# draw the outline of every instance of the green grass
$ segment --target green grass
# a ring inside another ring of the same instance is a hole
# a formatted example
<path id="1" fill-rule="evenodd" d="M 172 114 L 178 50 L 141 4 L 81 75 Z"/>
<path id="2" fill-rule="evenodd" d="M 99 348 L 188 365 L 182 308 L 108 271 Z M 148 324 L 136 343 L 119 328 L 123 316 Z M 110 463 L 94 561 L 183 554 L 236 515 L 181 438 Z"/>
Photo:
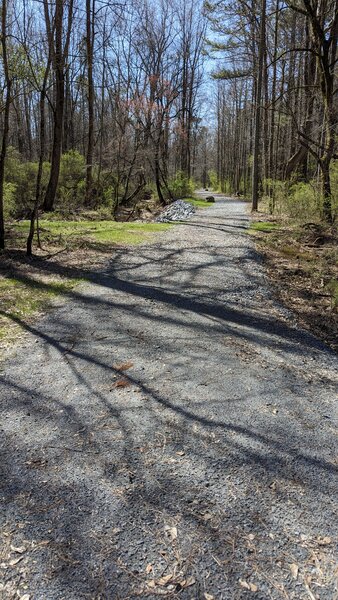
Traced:
<path id="1" fill-rule="evenodd" d="M 280 228 L 280 225 L 276 223 L 270 222 L 252 222 L 250 225 L 249 231 L 252 232 L 260 232 L 269 233 L 276 230 L 276 229 Z"/>
<path id="2" fill-rule="evenodd" d="M 32 316 L 47 309 L 53 298 L 59 295 L 67 295 L 80 282 L 85 279 L 79 275 L 71 278 L 66 271 L 64 276 L 47 275 L 44 271 L 32 270 L 27 262 L 27 268 L 21 269 L 13 275 L 4 273 L 0 278 L 0 341 L 8 344 L 12 342 Z M 169 229 L 173 224 L 164 223 L 135 223 L 108 221 L 76 221 L 50 220 L 42 219 L 40 223 L 40 237 L 42 245 L 45 251 L 58 254 L 59 250 L 76 250 L 85 247 L 93 251 L 90 255 L 100 257 L 102 251 L 108 253 L 117 245 L 125 246 L 139 244 L 152 241 L 157 233 Z M 10 249 L 25 249 L 25 242 L 29 229 L 29 221 L 21 221 L 9 225 L 10 241 Z M 86 253 L 81 253 L 82 257 L 80 267 L 86 268 Z M 62 252 L 59 256 L 66 256 Z"/>
<path id="3" fill-rule="evenodd" d="M 338 309 L 338 280 L 336 279 L 331 279 L 331 281 L 327 284 L 326 288 L 330 294 L 331 296 L 331 307 L 334 309 Z"/>
<path id="4" fill-rule="evenodd" d="M 40 236 L 42 244 L 47 243 L 54 243 L 58 245 L 65 245 L 76 246 L 81 243 L 94 246 L 98 243 L 106 245 L 130 245 L 139 244 L 152 238 L 154 233 L 168 229 L 172 224 L 152 223 L 133 223 L 109 221 L 60 221 L 40 220 Z M 21 237 L 27 236 L 29 228 L 29 221 L 21 221 L 14 225 L 14 231 Z"/>
<path id="5" fill-rule="evenodd" d="M 66 278 L 45 282 L 24 276 L 19 277 L 4 277 L 0 279 L 0 291 L 1 305 L 0 326 L 0 340 L 8 339 L 15 336 L 11 335 L 13 332 L 13 323 L 17 323 L 21 321 L 25 322 L 26 319 L 49 306 L 53 298 L 61 294 L 66 294 L 74 288 L 83 279 L 77 278 Z"/>
<path id="6" fill-rule="evenodd" d="M 207 208 L 211 206 L 212 206 L 213 203 L 207 203 L 205 200 L 192 198 L 184 198 L 184 201 L 187 202 L 191 204 L 197 208 Z"/>

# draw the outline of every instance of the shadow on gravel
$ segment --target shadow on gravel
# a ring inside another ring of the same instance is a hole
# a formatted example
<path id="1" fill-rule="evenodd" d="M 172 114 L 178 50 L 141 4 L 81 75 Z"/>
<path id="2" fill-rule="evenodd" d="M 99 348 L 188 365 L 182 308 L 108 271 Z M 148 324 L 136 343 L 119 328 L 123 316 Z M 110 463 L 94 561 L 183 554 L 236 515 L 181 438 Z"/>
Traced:
<path id="1" fill-rule="evenodd" d="M 176 405 L 169 400 L 161 396 L 149 386 L 125 373 L 124 377 L 130 385 L 135 386 L 158 404 L 163 406 L 180 415 L 183 419 L 194 421 L 208 427 L 217 428 L 238 433 L 245 438 L 251 438 L 267 447 L 267 454 L 248 452 L 243 448 L 249 462 L 257 462 L 263 466 L 265 470 L 275 471 L 276 467 L 283 469 L 283 476 L 288 477 L 287 472 L 288 466 L 285 457 L 271 460 L 271 450 L 286 455 L 296 461 L 333 473 L 338 473 L 338 466 L 304 454 L 298 450 L 296 446 L 290 445 L 286 439 L 282 443 L 271 436 L 266 436 L 242 426 L 215 419 L 209 419 L 202 417 L 180 405 Z M 101 370 L 120 375 L 119 371 L 115 370 L 111 364 L 102 362 L 89 354 L 72 349 L 55 338 L 33 326 L 23 323 L 17 318 L 13 319 L 25 329 L 35 336 L 40 337 L 48 346 L 56 349 L 67 361 L 68 365 L 74 373 L 79 383 L 84 385 L 111 413 L 113 417 L 119 418 L 119 412 L 114 410 L 107 401 L 105 396 L 98 391 L 80 369 L 76 368 L 75 364 L 70 361 L 71 357 L 80 361 L 82 365 L 90 362 Z M 17 386 L 1 376 L 0 381 L 5 386 Z M 22 389 L 29 397 L 34 394 L 33 390 Z M 77 423 L 78 426 L 83 427 L 83 423 Z M 294 464 L 291 471 L 294 473 Z M 59 400 L 57 404 L 63 404 Z"/>
<path id="2" fill-rule="evenodd" d="M 139 408 L 138 419 L 151 418 L 153 425 L 150 439 L 138 438 L 137 427 L 132 431 L 128 422 L 128 408 L 100 391 L 97 381 L 104 382 L 115 371 L 111 363 L 102 361 L 88 352 L 78 351 L 36 327 L 23 324 L 28 331 L 59 353 L 90 400 L 86 413 L 81 415 L 76 403 L 70 405 L 52 391 L 48 395 L 38 392 L 31 385 L 19 386 L 8 377 L 0 377 L 1 385 L 14 392 L 6 410 L 27 419 L 27 426 L 38 430 L 42 423 L 47 422 L 54 432 L 55 441 L 36 437 L 33 445 L 17 435 L 2 440 L 5 451 L 1 465 L 1 484 L 3 500 L 8 508 L 7 521 L 20 519 L 22 529 L 3 527 L 15 547 L 30 539 L 33 564 L 30 576 L 38 593 L 36 598 L 118 598 L 154 597 L 146 586 L 148 565 L 160 563 L 157 572 L 169 573 L 180 570 L 194 576 L 197 582 L 194 592 L 200 598 L 208 588 L 208 575 L 215 559 L 220 568 L 213 578 L 215 589 L 224 589 L 224 576 L 231 592 L 238 584 L 238 576 L 249 576 L 253 569 L 265 569 L 271 559 L 271 549 L 266 541 L 266 531 L 276 531 L 275 516 L 259 504 L 269 493 L 283 505 L 311 487 L 315 493 L 334 495 L 334 484 L 327 476 L 337 472 L 337 467 L 319 458 L 305 454 L 299 448 L 299 440 L 286 436 L 265 435 L 251 428 L 217 418 L 205 418 L 181 403 L 176 404 L 128 372 L 123 375 L 133 389 L 139 389 L 147 400 L 146 406 Z M 223 504 L 215 502 L 224 475 L 234 470 L 241 480 L 243 470 L 250 469 L 257 501 L 239 499 L 228 503 L 225 516 Z M 206 471 L 199 482 L 191 471 L 183 474 L 165 471 L 158 455 L 178 463 L 177 450 L 184 448 L 192 464 L 202 461 Z M 244 524 L 250 521 L 250 534 L 265 540 L 257 558 L 253 553 Z M 180 541 L 170 544 L 163 533 L 168 525 L 178 527 Z M 173 590 L 186 600 L 190 599 L 192 594 L 178 586 Z M 96 380 L 91 382 L 90 365 L 97 368 Z M 270 488 L 277 481 L 281 489 Z M 107 424 L 109 435 L 103 433 Z"/>
<path id="3" fill-rule="evenodd" d="M 206 331 L 210 325 L 202 317 L 214 319 L 220 328 L 235 325 L 245 329 L 235 331 L 236 335 L 274 349 L 277 343 L 287 352 L 304 352 L 304 348 L 331 352 L 321 342 L 311 335 L 288 326 L 286 322 L 248 310 L 232 306 L 233 301 L 227 301 L 226 294 L 228 282 L 222 279 L 218 288 L 216 283 L 206 288 L 197 287 L 194 294 L 177 293 L 177 284 L 171 288 L 165 289 L 166 283 L 162 284 L 157 282 L 152 285 L 146 285 L 134 279 L 127 280 L 119 277 L 115 272 L 113 261 L 108 267 L 109 273 L 86 270 L 76 267 L 60 268 L 53 263 L 46 260 L 36 259 L 37 270 L 44 269 L 48 274 L 65 275 L 74 279 L 85 279 L 89 282 L 117 292 L 121 292 L 135 298 L 147 299 L 162 303 L 178 311 L 173 315 L 161 317 L 161 322 L 175 323 L 189 329 L 189 323 L 185 318 L 181 319 L 180 311 L 188 311 L 201 317 L 201 322 L 193 324 L 193 328 Z M 174 264 L 170 272 L 170 276 L 191 274 L 191 281 L 196 272 L 215 266 L 221 268 L 229 264 L 223 253 L 211 260 L 208 252 L 208 261 L 186 269 L 180 264 L 175 270 L 175 260 L 180 256 L 180 250 L 172 251 L 158 245 L 157 250 L 162 252 L 158 263 L 169 261 Z M 113 308 L 127 310 L 125 304 L 99 297 L 91 297 L 80 291 L 69 290 L 63 295 L 87 305 L 109 305 Z M 54 286 L 25 275 L 13 267 L 9 276 L 23 283 L 43 289 L 53 290 Z M 249 251 L 246 258 L 234 261 L 236 270 L 245 268 L 245 263 L 262 262 L 261 256 L 254 251 Z M 148 258 L 145 248 L 139 248 L 140 262 L 129 271 L 155 263 L 150 250 Z M 144 317 L 150 320 L 158 321 L 157 315 L 153 316 L 133 306 L 131 311 L 137 311 Z M 251 268 L 247 275 L 248 282 L 255 286 L 255 275 Z M 1 315 L 14 319 L 15 315 L 0 310 Z M 199 248 L 193 247 L 193 253 L 207 251 L 204 247 Z M 116 251 L 117 263 L 120 254 L 125 254 L 126 250 Z M 236 289 L 230 288 L 232 294 Z M 128 267 L 122 270 L 128 272 Z M 221 296 L 217 302 L 217 295 Z"/>
<path id="4" fill-rule="evenodd" d="M 6 400 L 3 414 L 14 420 L 11 435 L 2 436 L 3 458 L 0 464 L 2 496 L 8 510 L 4 528 L 5 561 L 12 547 L 26 544 L 29 561 L 21 573 L 19 561 L 14 581 L 28 580 L 36 600 L 64 599 L 119 600 L 158 597 L 146 583 L 169 573 L 184 573 L 167 597 L 204 598 L 206 592 L 218 597 L 221 589 L 225 598 L 247 598 L 247 590 L 240 590 L 238 580 L 258 579 L 261 598 L 280 598 L 289 564 L 306 560 L 288 530 L 294 526 L 279 516 L 291 506 L 303 514 L 305 498 L 334 497 L 333 475 L 338 469 L 304 442 L 301 429 L 262 426 L 255 422 L 228 418 L 225 399 L 222 412 L 213 407 L 201 412 L 197 401 L 190 403 L 170 390 L 162 391 L 153 382 L 128 370 L 122 373 L 125 384 L 121 392 L 112 383 L 122 375 L 112 359 L 111 348 L 96 350 L 94 337 L 81 347 L 81 323 L 60 320 L 58 314 L 49 326 L 28 324 L 15 315 L 6 314 L 41 343 L 41 361 L 54 366 L 48 392 L 39 379 L 39 373 L 27 373 L 27 382 L 17 384 L 14 373 L 0 377 Z M 120 335 L 129 336 L 132 318 L 151 325 L 150 351 L 156 356 L 158 346 L 156 323 L 181 329 L 184 335 L 230 334 L 237 339 L 299 355 L 323 348 L 320 342 L 277 319 L 235 304 L 222 274 L 225 259 L 223 251 L 215 249 L 213 256 L 203 245 L 184 250 L 205 259 L 184 269 L 181 251 L 158 244 L 159 263 L 170 262 L 172 282 L 160 281 L 151 272 L 146 283 L 137 280 L 137 268 L 154 264 L 152 249 L 139 247 L 137 265 L 123 266 L 124 278 L 119 276 L 119 256 L 128 251 L 116 250 L 116 267 L 113 262 L 103 274 L 69 267 L 67 276 L 85 279 L 103 288 L 98 297 L 80 289 L 67 294 L 78 306 L 105 309 L 101 316 L 131 317 L 118 323 Z M 219 279 L 209 286 L 194 285 L 196 274 L 211 266 L 219 269 Z M 260 256 L 250 252 L 232 267 L 246 271 Z M 38 260 L 35 264 L 50 274 L 60 273 L 52 262 Z M 254 294 L 257 286 L 252 266 L 244 288 Z M 162 303 L 161 317 L 141 300 Z M 178 342 L 162 339 L 163 348 L 169 355 Z M 182 275 L 189 281 L 190 294 L 179 287 Z M 29 284 L 18 268 L 11 276 Z M 194 587 L 185 587 L 188 575 L 195 577 Z M 308 514 L 308 521 L 315 520 L 318 506 Z M 71 342 L 72 326 L 80 342 Z M 33 279 L 34 285 L 50 288 L 48 284 Z M 280 547 L 274 548 L 276 535 L 282 539 Z M 5 582 L 13 577 L 13 571 L 6 571 Z M 275 553 L 281 566 L 271 565 Z M 269 386 L 278 384 L 273 375 Z M 301 597 L 297 586 L 293 597 Z M 299 585 L 291 580 L 290 587 Z"/>

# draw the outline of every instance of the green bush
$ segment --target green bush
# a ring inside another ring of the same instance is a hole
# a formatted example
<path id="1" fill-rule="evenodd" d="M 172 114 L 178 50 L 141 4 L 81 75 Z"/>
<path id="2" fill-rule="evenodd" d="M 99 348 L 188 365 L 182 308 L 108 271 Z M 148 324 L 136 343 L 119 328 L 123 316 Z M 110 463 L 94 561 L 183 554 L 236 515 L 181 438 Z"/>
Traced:
<path id="1" fill-rule="evenodd" d="M 291 217 L 300 220 L 311 220 L 320 217 L 322 205 L 322 200 L 320 191 L 315 183 L 309 183 L 299 182 L 291 186 L 287 198 L 287 210 Z"/>
<path id="2" fill-rule="evenodd" d="M 5 220 L 15 216 L 15 210 L 16 204 L 15 200 L 16 196 L 16 187 L 14 183 L 9 182 L 5 182 L 4 187 L 4 216 Z"/>
<path id="3" fill-rule="evenodd" d="M 71 150 L 68 152 L 63 154 L 61 158 L 60 173 L 57 195 L 57 203 L 60 208 L 68 210 L 75 209 L 84 202 L 85 194 L 85 157 L 75 150 Z"/>
<path id="4" fill-rule="evenodd" d="M 333 211 L 333 215 L 334 219 L 337 219 L 338 215 L 338 160 L 334 160 L 331 164 L 331 183 Z"/>
<path id="5" fill-rule="evenodd" d="M 180 198 L 189 197 L 193 194 L 195 187 L 192 179 L 189 179 L 182 171 L 178 171 L 173 179 L 171 179 L 169 183 L 169 187 L 171 192 L 175 198 Z"/>
<path id="6" fill-rule="evenodd" d="M 293 183 L 277 180 L 264 180 L 264 187 L 268 194 L 261 199 L 267 202 L 271 213 L 278 214 L 286 214 L 297 221 L 301 222 L 320 219 L 322 216 L 322 208 L 323 202 L 320 183 L 313 181 L 308 183 L 302 182 Z"/>
<path id="7" fill-rule="evenodd" d="M 30 212 L 35 201 L 36 189 L 36 181 L 38 166 L 38 162 L 23 162 L 20 153 L 12 147 L 8 147 L 5 169 L 5 182 L 12 185 L 11 216 L 18 218 L 27 216 Z M 46 188 L 48 182 L 50 167 L 49 163 L 44 163 L 43 167 L 42 184 L 42 191 Z"/>
<path id="8" fill-rule="evenodd" d="M 217 172 L 214 170 L 209 170 L 208 173 L 208 177 L 210 184 L 210 188 L 211 186 L 212 190 L 217 191 L 219 186 L 218 177 Z"/>

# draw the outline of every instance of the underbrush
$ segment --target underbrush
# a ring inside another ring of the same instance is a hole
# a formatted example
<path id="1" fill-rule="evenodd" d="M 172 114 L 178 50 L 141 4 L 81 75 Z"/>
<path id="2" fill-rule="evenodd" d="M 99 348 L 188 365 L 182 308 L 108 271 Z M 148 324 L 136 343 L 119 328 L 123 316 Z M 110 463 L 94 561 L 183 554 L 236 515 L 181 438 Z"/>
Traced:
<path id="1" fill-rule="evenodd" d="M 322 223 L 306 222 L 300 223 L 286 216 L 274 217 L 267 214 L 258 214 L 262 221 L 254 220 L 251 225 L 249 232 L 255 236 L 259 248 L 266 258 L 271 278 L 273 279 L 277 293 L 286 305 L 296 312 L 303 325 L 323 339 L 334 349 L 338 351 L 338 234 L 337 227 Z"/>

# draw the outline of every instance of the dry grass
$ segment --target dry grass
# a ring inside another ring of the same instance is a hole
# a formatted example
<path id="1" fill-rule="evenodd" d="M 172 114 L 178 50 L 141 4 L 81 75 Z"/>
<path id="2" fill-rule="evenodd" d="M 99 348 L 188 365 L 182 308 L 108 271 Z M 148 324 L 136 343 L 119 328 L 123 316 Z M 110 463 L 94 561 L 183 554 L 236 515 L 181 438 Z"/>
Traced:
<path id="1" fill-rule="evenodd" d="M 277 295 L 284 304 L 295 312 L 301 324 L 307 329 L 314 333 L 336 351 L 338 350 L 338 234 L 336 227 L 318 223 L 306 223 L 298 226 L 288 220 L 274 219 L 265 213 L 257 215 L 250 231 L 255 235 L 259 250 L 265 255 L 270 276 L 273 281 Z"/>

